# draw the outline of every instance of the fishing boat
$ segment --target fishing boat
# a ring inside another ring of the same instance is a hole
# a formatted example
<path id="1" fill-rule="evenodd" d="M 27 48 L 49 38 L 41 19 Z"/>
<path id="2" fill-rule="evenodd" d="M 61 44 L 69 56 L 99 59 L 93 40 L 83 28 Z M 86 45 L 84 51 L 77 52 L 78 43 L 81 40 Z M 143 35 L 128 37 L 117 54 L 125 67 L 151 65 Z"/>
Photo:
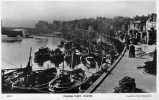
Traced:
<path id="1" fill-rule="evenodd" d="M 71 70 L 64 70 L 64 59 L 63 62 L 63 69 L 57 68 L 61 66 L 59 66 L 56 68 L 50 68 L 52 69 L 34 71 L 32 70 L 31 59 L 31 48 L 30 53 L 29 60 L 27 65 L 25 68 L 21 68 L 14 70 L 14 71 L 7 74 L 2 75 L 2 87 L 3 87 L 2 91 L 4 91 L 8 89 L 9 91 L 14 92 L 13 91 L 21 93 L 25 92 L 26 93 L 38 93 L 36 92 L 45 93 L 50 93 L 48 92 L 55 93 L 76 93 L 82 90 L 86 90 L 92 83 L 96 81 L 103 72 L 106 71 L 111 64 L 110 62 L 111 56 L 106 57 L 102 56 L 107 54 L 105 52 L 101 53 L 101 49 L 97 48 L 97 50 L 95 51 L 91 50 L 91 47 L 90 42 L 88 47 L 83 46 L 85 47 L 80 49 L 79 49 L 78 49 L 72 42 L 68 43 L 68 46 L 64 45 L 67 51 L 68 52 L 64 52 L 64 56 L 61 56 L 65 58 L 65 56 L 70 56 L 69 59 L 70 60 L 69 64 L 68 64 Z M 44 53 L 41 54 L 44 55 Z"/>
<path id="2" fill-rule="evenodd" d="M 79 69 L 71 71 L 62 71 L 62 73 L 54 79 L 49 82 L 49 91 L 53 93 L 74 93 L 78 92 L 81 85 L 87 81 L 87 78 L 83 70 Z"/>
<path id="3" fill-rule="evenodd" d="M 102 71 L 100 68 L 100 67 L 97 63 L 97 61 L 96 61 L 94 56 L 92 55 L 89 55 L 85 56 L 83 59 L 82 57 L 83 61 L 82 59 L 84 65 L 86 69 L 85 70 L 86 75 L 88 79 L 87 84 L 91 84 L 93 82 L 101 75 Z"/>
<path id="4" fill-rule="evenodd" d="M 32 70 L 31 61 L 31 53 L 32 49 L 31 48 L 30 53 L 29 60 L 27 66 L 25 68 L 21 68 L 13 70 L 12 72 L 2 75 L 2 91 L 5 92 L 11 92 L 22 93 L 26 93 L 30 92 L 28 93 L 44 92 L 48 92 L 48 84 L 54 77 L 55 79 L 56 73 L 57 73 L 56 68 L 51 68 L 44 70 L 38 70 L 34 71 Z M 2 70 L 3 74 L 5 70 Z"/>
<path id="5" fill-rule="evenodd" d="M 73 61 L 72 62 L 71 66 L 72 70 L 73 71 L 64 70 L 62 69 L 60 74 L 55 78 L 49 82 L 49 91 L 53 93 L 75 93 L 80 91 L 89 87 L 91 83 L 95 81 L 100 74 L 98 73 L 100 72 L 98 68 L 98 66 L 95 60 L 92 56 L 86 56 L 82 58 L 81 59 L 81 63 L 74 67 L 72 67 Z M 73 56 L 73 54 L 71 55 Z M 71 57 L 73 58 L 75 57 Z M 76 59 L 72 59 L 74 60 Z"/>
<path id="6" fill-rule="evenodd" d="M 79 91 L 79 88 L 81 85 L 82 84 L 87 80 L 87 78 L 84 71 L 81 69 L 74 69 L 74 61 L 75 61 L 74 57 L 75 53 L 74 55 L 75 52 L 72 52 L 72 57 L 70 58 L 72 62 L 71 61 L 70 68 L 71 69 L 73 70 L 64 70 L 64 66 L 63 64 L 63 68 L 59 70 L 58 69 L 58 73 L 56 77 L 57 78 L 52 79 L 49 83 L 49 91 L 53 93 L 74 93 Z"/>

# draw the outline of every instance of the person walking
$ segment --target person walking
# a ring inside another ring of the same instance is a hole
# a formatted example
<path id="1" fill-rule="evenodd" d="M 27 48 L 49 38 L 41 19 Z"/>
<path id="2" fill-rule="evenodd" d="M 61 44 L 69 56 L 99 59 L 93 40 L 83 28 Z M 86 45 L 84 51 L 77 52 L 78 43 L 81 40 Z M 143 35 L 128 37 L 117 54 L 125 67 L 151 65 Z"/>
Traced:
<path id="1" fill-rule="evenodd" d="M 129 46 L 129 56 L 130 58 L 134 58 L 135 56 L 135 47 L 133 43 L 132 42 Z"/>

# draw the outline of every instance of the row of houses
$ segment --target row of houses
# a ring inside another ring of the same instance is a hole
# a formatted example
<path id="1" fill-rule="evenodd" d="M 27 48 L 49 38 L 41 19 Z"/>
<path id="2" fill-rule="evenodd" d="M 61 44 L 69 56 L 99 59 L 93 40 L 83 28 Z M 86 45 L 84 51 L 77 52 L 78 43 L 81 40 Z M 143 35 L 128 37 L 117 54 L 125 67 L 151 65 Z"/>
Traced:
<path id="1" fill-rule="evenodd" d="M 128 27 L 129 35 L 132 36 L 132 35 L 136 37 L 137 38 L 138 38 L 142 41 L 148 44 L 154 44 L 156 41 L 156 37 L 157 39 L 156 34 L 156 30 L 157 30 L 156 26 L 157 20 L 156 22 L 157 18 L 157 15 L 153 13 L 153 14 L 148 15 L 146 19 L 147 20 L 142 21 L 144 20 L 135 20 L 135 19 L 131 21 Z"/>

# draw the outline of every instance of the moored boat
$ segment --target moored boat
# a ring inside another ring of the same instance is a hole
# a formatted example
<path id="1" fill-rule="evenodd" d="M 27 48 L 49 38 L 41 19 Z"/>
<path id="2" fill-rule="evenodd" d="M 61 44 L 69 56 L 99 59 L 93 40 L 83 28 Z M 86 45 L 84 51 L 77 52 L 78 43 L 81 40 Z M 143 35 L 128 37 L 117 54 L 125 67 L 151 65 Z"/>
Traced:
<path id="1" fill-rule="evenodd" d="M 42 92 L 48 92 L 48 84 L 54 77 L 55 79 L 56 73 L 57 73 L 56 68 L 51 68 L 44 70 L 40 70 L 32 71 L 32 67 L 30 63 L 31 63 L 31 50 L 30 53 L 29 61 L 26 67 L 24 68 L 15 69 L 15 70 L 9 73 L 2 75 L 2 92 L 11 92 L 22 93 L 26 93 L 31 92 L 29 93 Z M 3 72 L 6 70 L 2 70 Z"/>
<path id="2" fill-rule="evenodd" d="M 62 73 L 54 79 L 49 82 L 49 91 L 53 93 L 67 93 L 65 92 L 69 93 L 73 93 L 78 92 L 81 85 L 87 81 L 87 78 L 83 70 L 79 69 L 71 71 L 62 71 Z"/>

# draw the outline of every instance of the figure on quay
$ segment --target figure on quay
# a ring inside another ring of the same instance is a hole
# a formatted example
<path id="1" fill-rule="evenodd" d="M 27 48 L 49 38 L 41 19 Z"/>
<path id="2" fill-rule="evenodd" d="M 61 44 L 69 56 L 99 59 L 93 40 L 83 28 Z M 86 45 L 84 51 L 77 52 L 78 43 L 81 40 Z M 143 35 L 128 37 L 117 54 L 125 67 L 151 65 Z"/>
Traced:
<path id="1" fill-rule="evenodd" d="M 129 56 L 130 58 L 134 58 L 135 56 L 135 47 L 133 43 L 131 42 L 129 46 Z"/>

